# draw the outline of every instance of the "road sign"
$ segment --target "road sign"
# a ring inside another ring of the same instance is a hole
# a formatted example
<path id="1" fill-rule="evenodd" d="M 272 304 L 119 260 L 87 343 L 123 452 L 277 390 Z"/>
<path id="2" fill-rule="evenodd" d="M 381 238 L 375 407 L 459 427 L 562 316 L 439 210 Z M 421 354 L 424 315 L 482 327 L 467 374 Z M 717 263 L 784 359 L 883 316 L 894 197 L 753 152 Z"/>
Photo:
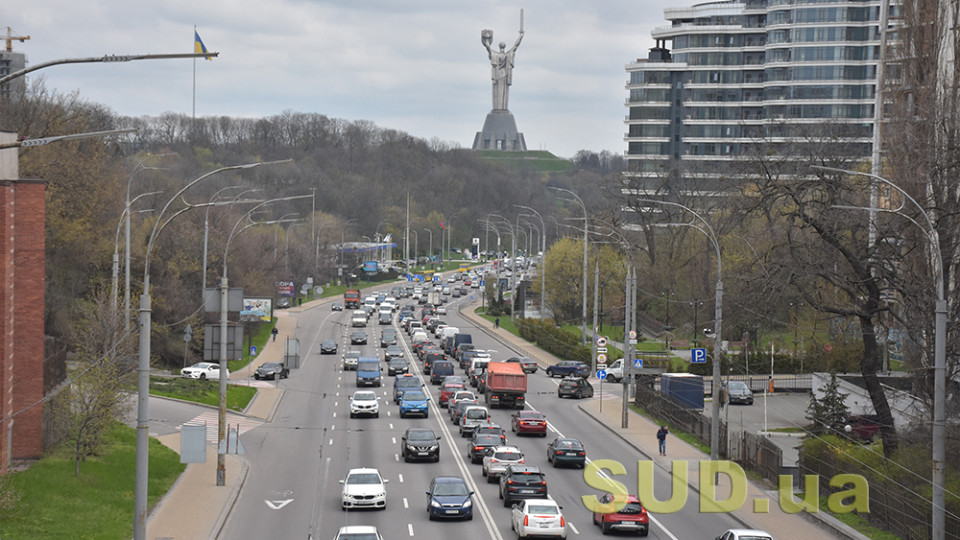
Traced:
<path id="1" fill-rule="evenodd" d="M 605 364 L 607 361 L 608 356 L 604 353 L 601 353 L 597 354 L 597 363 L 601 364 Z"/>
<path id="2" fill-rule="evenodd" d="M 607 373 L 605 370 L 601 369 L 597 371 L 597 375 L 598 379 L 603 380 L 607 377 Z"/>
<path id="3" fill-rule="evenodd" d="M 596 343 L 597 347 L 605 347 L 607 344 L 607 338 L 603 336 L 597 336 L 596 339 Z"/>
<path id="4" fill-rule="evenodd" d="M 629 339 L 631 340 L 635 340 L 637 339 L 637 335 L 636 331 L 631 330 L 629 333 Z"/>
<path id="5" fill-rule="evenodd" d="M 633 367 L 636 369 L 643 369 L 643 359 L 641 358 L 635 358 L 634 361 Z"/>
<path id="6" fill-rule="evenodd" d="M 702 364 L 706 363 L 706 348 L 692 348 L 691 351 L 691 363 L 698 364 Z"/>

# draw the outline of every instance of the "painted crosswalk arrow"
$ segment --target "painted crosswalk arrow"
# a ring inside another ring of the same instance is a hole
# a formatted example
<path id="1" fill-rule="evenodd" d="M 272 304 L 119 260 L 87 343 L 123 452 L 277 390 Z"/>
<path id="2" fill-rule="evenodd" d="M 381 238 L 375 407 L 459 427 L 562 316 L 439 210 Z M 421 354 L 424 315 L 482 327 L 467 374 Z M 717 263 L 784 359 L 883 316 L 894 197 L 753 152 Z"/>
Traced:
<path id="1" fill-rule="evenodd" d="M 275 511 L 282 508 L 294 500 L 292 499 L 286 499 L 288 500 L 273 501 L 265 500 L 266 505 Z"/>

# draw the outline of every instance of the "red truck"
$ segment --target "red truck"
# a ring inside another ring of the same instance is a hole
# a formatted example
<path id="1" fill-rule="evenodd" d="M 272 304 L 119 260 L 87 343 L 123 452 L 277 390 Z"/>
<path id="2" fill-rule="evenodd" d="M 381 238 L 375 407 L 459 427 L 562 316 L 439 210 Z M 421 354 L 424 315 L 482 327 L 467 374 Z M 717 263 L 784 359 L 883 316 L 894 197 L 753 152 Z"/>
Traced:
<path id="1" fill-rule="evenodd" d="M 489 408 L 495 408 L 500 406 L 524 409 L 527 375 L 519 363 L 491 362 L 487 366 L 485 396 L 485 401 Z"/>
<path id="2" fill-rule="evenodd" d="M 359 309 L 360 305 L 361 297 L 361 290 L 346 290 L 344 294 L 344 301 L 345 309 Z"/>

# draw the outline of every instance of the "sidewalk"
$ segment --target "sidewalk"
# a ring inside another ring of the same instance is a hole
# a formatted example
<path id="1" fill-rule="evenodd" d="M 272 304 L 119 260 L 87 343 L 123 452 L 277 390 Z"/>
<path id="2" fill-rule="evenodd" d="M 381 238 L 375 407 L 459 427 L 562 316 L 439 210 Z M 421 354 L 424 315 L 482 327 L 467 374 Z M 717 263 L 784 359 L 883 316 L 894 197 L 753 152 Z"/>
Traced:
<path id="1" fill-rule="evenodd" d="M 157 540 L 189 540 L 216 539 L 243 486 L 249 466 L 244 458 L 235 454 L 227 455 L 225 461 L 226 476 L 224 486 L 216 486 L 217 450 L 212 444 L 206 447 L 206 462 L 189 464 L 170 490 L 155 506 L 147 520 L 147 538 Z M 255 369 L 265 362 L 283 362 L 284 344 L 287 337 L 295 337 L 297 320 L 288 315 L 328 303 L 331 299 L 315 301 L 302 306 L 276 312 L 278 333 L 276 340 L 270 340 L 259 355 L 245 368 L 230 374 L 230 384 L 239 384 L 250 379 Z M 260 387 L 243 414 L 270 422 L 283 396 L 283 389 L 273 387 Z M 179 453 L 180 449 L 180 433 L 158 437 L 161 443 Z"/>
<path id="2" fill-rule="evenodd" d="M 627 443 L 646 459 L 653 461 L 653 465 L 666 471 L 671 471 L 673 460 L 688 461 L 688 477 L 691 488 L 698 493 L 699 476 L 697 463 L 710 458 L 707 454 L 673 436 L 668 438 L 666 457 L 659 456 L 656 437 L 657 425 L 645 417 L 631 410 L 628 415 L 628 428 L 621 428 L 622 400 L 619 396 L 603 400 L 602 413 L 600 400 L 590 400 L 578 405 L 581 410 Z M 848 540 L 868 540 L 868 538 L 823 512 L 815 514 L 787 514 L 780 509 L 777 492 L 748 481 L 746 503 L 731 515 L 745 527 L 765 530 L 776 538 L 821 538 L 828 534 L 832 537 Z M 501 329 L 495 329 L 491 323 L 474 313 L 476 306 L 461 305 L 460 314 L 476 323 L 479 330 L 506 342 L 525 355 L 535 359 L 542 368 L 557 363 L 559 359 L 521 338 Z M 729 482 L 721 482 L 717 490 L 717 500 L 725 500 L 729 491 Z M 762 513 L 753 511 L 758 505 L 761 509 L 765 503 L 768 512 Z"/>

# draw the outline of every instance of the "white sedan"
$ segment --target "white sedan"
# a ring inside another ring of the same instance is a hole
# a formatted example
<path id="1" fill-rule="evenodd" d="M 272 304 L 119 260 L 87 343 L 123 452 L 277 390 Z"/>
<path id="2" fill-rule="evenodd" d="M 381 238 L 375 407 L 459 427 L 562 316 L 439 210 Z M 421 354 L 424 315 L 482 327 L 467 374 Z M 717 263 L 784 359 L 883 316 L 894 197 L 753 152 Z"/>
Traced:
<path id="1" fill-rule="evenodd" d="M 382 477 L 376 468 L 356 468 L 349 471 L 344 479 L 339 482 L 343 485 L 341 502 L 342 510 L 353 508 L 373 508 L 386 509 L 386 494 L 385 485 L 388 481 Z"/>
<path id="2" fill-rule="evenodd" d="M 219 380 L 220 376 L 220 365 L 216 363 L 199 362 L 181 370 L 181 377 L 186 378 L 204 380 Z M 229 370 L 227 370 L 226 376 L 229 377 Z"/>
<path id="3" fill-rule="evenodd" d="M 384 540 L 375 526 L 355 525 L 341 527 L 335 539 L 333 540 Z"/>
<path id="4" fill-rule="evenodd" d="M 528 499 L 519 501 L 512 509 L 511 524 L 511 529 L 517 532 L 518 538 L 526 538 L 532 535 L 539 536 L 548 536 L 566 539 L 566 526 L 565 519 L 561 512 L 562 507 L 551 499 Z"/>

